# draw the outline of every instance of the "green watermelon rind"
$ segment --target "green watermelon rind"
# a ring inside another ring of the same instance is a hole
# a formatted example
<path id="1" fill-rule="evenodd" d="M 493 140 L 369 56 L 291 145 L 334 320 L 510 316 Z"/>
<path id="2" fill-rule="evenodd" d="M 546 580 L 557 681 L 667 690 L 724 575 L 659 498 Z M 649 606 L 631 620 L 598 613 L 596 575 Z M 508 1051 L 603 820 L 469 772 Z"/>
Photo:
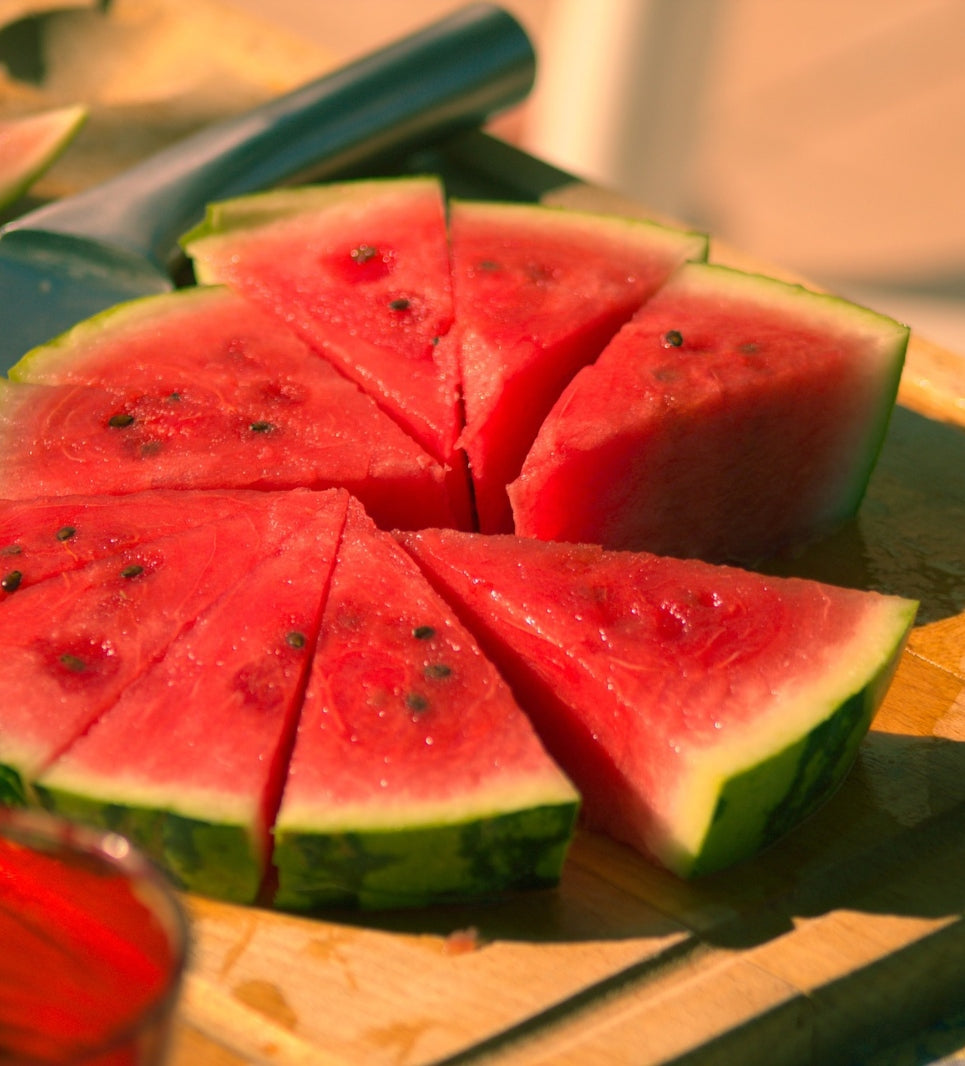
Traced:
<path id="1" fill-rule="evenodd" d="M 847 654 L 841 655 L 848 677 L 824 676 L 787 703 L 787 717 L 791 718 L 783 743 L 777 739 L 782 723 L 772 717 L 761 733 L 742 736 L 731 745 L 710 753 L 687 780 L 682 806 L 687 807 L 659 859 L 681 877 L 690 878 L 712 873 L 749 859 L 781 839 L 827 802 L 847 777 L 896 670 L 916 614 L 918 602 L 896 597 L 883 597 L 866 633 L 860 634 Z M 794 702 L 803 712 L 794 715 Z"/>
<path id="2" fill-rule="evenodd" d="M 497 899 L 513 892 L 557 885 L 572 837 L 578 807 L 575 802 L 563 802 L 435 825 L 401 825 L 371 830 L 319 831 L 311 826 L 288 825 L 275 831 L 274 865 L 279 877 L 273 905 L 283 910 L 304 912 L 329 908 L 390 909 Z"/>
<path id="3" fill-rule="evenodd" d="M 221 795 L 199 805 L 205 812 L 203 816 L 176 809 L 173 803 L 140 795 L 143 790 L 116 790 L 124 799 L 88 793 L 81 782 L 73 788 L 67 783 L 52 785 L 39 781 L 33 786 L 42 807 L 68 818 L 116 832 L 126 837 L 166 871 L 180 889 L 232 903 L 249 904 L 256 902 L 264 876 L 264 863 L 241 819 L 234 820 Z"/>

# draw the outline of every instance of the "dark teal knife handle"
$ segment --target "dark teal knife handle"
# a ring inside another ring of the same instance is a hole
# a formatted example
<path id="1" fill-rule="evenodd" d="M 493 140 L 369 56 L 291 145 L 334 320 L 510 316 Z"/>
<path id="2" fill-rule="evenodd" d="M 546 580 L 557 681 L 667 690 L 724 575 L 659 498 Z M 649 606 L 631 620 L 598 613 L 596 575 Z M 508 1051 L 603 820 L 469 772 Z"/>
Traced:
<path id="1" fill-rule="evenodd" d="M 163 150 L 112 179 L 76 195 L 35 210 L 6 227 L 40 229 L 94 238 L 146 257 L 165 270 L 177 249 L 177 238 L 202 217 L 206 203 L 306 177 L 322 180 L 375 155 L 431 143 L 459 129 L 481 124 L 488 116 L 523 99 L 532 86 L 536 60 L 527 34 L 512 16 L 497 6 L 477 2 L 403 40 L 238 117 L 219 122 Z"/>

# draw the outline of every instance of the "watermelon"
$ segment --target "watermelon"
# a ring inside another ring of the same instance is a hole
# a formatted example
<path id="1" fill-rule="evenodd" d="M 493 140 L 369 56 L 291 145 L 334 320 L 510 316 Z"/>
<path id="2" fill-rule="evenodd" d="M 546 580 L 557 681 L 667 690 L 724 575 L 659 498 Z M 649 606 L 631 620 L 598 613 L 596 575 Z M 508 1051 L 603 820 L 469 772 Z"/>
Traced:
<path id="1" fill-rule="evenodd" d="M 414 528 L 432 517 L 441 524 L 461 524 L 448 494 L 446 471 L 360 391 L 263 310 L 224 288 L 195 288 L 131 301 L 87 320 L 49 344 L 31 351 L 13 367 L 0 394 L 0 436 L 3 440 L 0 480 L 4 497 L 21 498 L 60 493 L 110 493 L 155 488 L 240 488 L 345 487 L 357 495 L 383 524 Z"/>
<path id="2" fill-rule="evenodd" d="M 0 614 L 0 641 L 6 650 L 0 667 L 0 686 L 5 694 L 0 752 L 2 779 L 10 796 L 26 795 L 41 772 L 77 738 L 140 677 L 182 632 L 189 630 L 198 615 L 236 583 L 242 558 L 268 550 L 288 532 L 294 502 L 281 504 L 273 496 L 258 494 L 241 519 L 236 515 L 194 525 L 154 538 L 149 534 L 93 561 L 19 588 L 3 602 Z M 4 504 L 17 512 L 30 505 Z"/>
<path id="3" fill-rule="evenodd" d="M 201 285 L 117 306 L 24 357 L 0 388 L 0 642 L 0 802 L 37 802 L 129 834 L 193 891 L 305 912 L 332 906 L 394 907 L 483 898 L 558 881 L 577 814 L 684 877 L 721 868 L 766 846 L 824 801 L 841 780 L 883 694 L 915 612 L 911 601 L 714 565 L 789 548 L 840 523 L 857 507 L 891 409 L 907 331 L 879 315 L 781 283 L 702 263 L 705 239 L 681 230 L 537 207 L 453 202 L 448 221 L 438 180 L 418 177 L 283 190 L 215 205 L 185 241 Z M 660 552 L 608 546 L 646 531 Z"/>
<path id="4" fill-rule="evenodd" d="M 181 239 L 200 283 L 226 283 L 274 313 L 369 394 L 438 460 L 455 468 L 466 492 L 464 461 L 454 446 L 461 427 L 457 370 L 450 347 L 438 343 L 452 325 L 453 314 L 445 204 L 441 183 L 431 176 L 314 185 L 250 195 L 210 205 L 203 221 Z"/>
<path id="5" fill-rule="evenodd" d="M 494 896 L 513 889 L 556 883 L 569 841 L 578 802 L 577 793 L 545 752 L 502 678 L 398 545 L 356 506 L 351 506 L 339 550 L 275 834 L 279 906 L 300 910 L 328 906 L 394 907 Z"/>
<path id="6" fill-rule="evenodd" d="M 528 710 L 547 747 L 582 792 L 586 823 L 630 844 L 680 876 L 704 874 L 739 862 L 772 843 L 826 800 L 847 773 L 885 691 L 913 621 L 916 604 L 906 599 L 789 578 L 778 579 L 698 561 L 510 537 L 429 530 L 399 535 L 402 543 L 473 631 Z"/>
<path id="7" fill-rule="evenodd" d="M 16 200 L 50 167 L 69 145 L 86 121 L 87 109 L 81 104 L 48 109 L 32 114 L 0 120 L 0 206 L 5 206 Z"/>
<path id="8" fill-rule="evenodd" d="M 45 768 L 34 784 L 46 806 L 73 818 L 104 821 L 156 855 L 183 887 L 237 902 L 254 903 L 265 879 L 271 850 L 270 830 L 278 802 L 331 569 L 346 510 L 346 493 L 334 491 L 326 493 L 288 492 L 271 499 L 273 530 L 286 530 L 277 546 L 270 536 L 249 551 L 244 577 L 195 618 L 156 662 L 135 679 L 77 742 Z M 171 713 L 183 701 L 190 703 L 191 714 Z M 233 567 L 245 561 L 235 554 Z"/>
<path id="9" fill-rule="evenodd" d="M 856 514 L 881 446 L 895 400 L 909 331 L 891 319 L 837 298 L 715 264 L 688 263 L 613 338 L 597 360 L 574 377 L 540 427 L 516 481 L 508 488 L 517 532 L 525 536 L 747 564 L 794 551 L 840 526 Z"/>
<path id="10" fill-rule="evenodd" d="M 453 201 L 449 213 L 455 324 L 451 336 L 458 352 L 466 420 L 460 439 L 470 462 L 479 527 L 484 532 L 512 532 L 513 522 L 506 486 L 518 475 L 527 447 L 564 386 L 578 369 L 594 360 L 611 336 L 667 278 L 683 260 L 706 256 L 707 237 L 645 221 L 598 215 L 537 205 Z"/>
<path id="11" fill-rule="evenodd" d="M 175 491 L 159 490 L 115 496 L 71 495 L 31 499 L 28 507 L 0 503 L 0 560 L 6 563 L 0 581 L 0 601 L 41 580 L 81 567 L 94 560 L 136 546 L 142 542 L 222 518 L 243 518 L 246 509 L 259 500 L 257 494 L 241 491 L 210 492 L 196 495 L 192 507 L 185 510 L 183 494 Z"/>

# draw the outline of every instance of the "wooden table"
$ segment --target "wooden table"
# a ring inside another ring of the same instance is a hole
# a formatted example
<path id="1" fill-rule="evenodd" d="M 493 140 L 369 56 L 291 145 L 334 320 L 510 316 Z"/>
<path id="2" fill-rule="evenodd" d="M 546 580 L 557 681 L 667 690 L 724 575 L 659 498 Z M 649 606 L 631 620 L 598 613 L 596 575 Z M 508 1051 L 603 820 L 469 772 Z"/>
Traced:
<path id="1" fill-rule="evenodd" d="M 378 1066 L 489 1063 L 505 1066 L 688 1063 L 793 1065 L 853 1062 L 965 1006 L 965 359 L 916 337 L 911 341 L 900 397 L 876 472 L 857 521 L 795 563 L 795 570 L 818 578 L 917 597 L 920 615 L 892 687 L 845 785 L 819 813 L 770 852 L 737 869 L 692 884 L 681 883 L 610 840 L 583 832 L 576 838 L 559 888 L 491 905 L 384 915 L 328 915 L 310 920 L 190 898 L 196 941 L 172 1054 L 172 1066 L 236 1066 L 255 1063 Z M 583 186 L 485 136 L 473 134 L 437 152 L 402 162 L 405 169 L 438 168 L 459 194 L 533 197 L 574 206 L 644 213 L 598 189 Z M 734 250 L 712 245 L 712 259 L 755 267 Z"/>

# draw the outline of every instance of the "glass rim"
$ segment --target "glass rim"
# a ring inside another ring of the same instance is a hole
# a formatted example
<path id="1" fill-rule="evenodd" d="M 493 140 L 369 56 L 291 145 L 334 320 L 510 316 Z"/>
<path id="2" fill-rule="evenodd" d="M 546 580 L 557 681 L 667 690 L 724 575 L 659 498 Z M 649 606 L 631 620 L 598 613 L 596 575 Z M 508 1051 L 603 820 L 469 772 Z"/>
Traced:
<path id="1" fill-rule="evenodd" d="M 192 944 L 192 932 L 188 913 L 169 877 L 138 847 L 120 833 L 76 821 L 40 808 L 0 806 L 0 838 L 32 848 L 41 848 L 50 856 L 86 855 L 99 864 L 139 883 L 151 892 L 151 901 L 142 901 L 157 915 L 171 947 L 171 967 L 157 996 L 94 1044 L 78 1049 L 75 1057 L 69 1060 L 70 1066 L 81 1066 L 120 1047 L 169 1013 L 173 1012 L 190 959 Z M 18 1056 L 16 1062 L 25 1066 L 52 1066 L 51 1060 Z M 0 1047 L 0 1064 L 6 1061 Z M 157 900 L 164 912 L 158 913 Z"/>

